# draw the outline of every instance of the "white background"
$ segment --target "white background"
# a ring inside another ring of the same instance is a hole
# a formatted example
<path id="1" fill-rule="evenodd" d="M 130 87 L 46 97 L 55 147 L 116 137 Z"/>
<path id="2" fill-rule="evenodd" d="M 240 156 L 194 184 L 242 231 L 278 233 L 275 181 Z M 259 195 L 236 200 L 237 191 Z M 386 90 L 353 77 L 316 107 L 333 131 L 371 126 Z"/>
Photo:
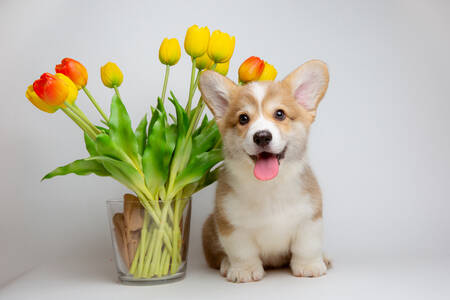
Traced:
<path id="1" fill-rule="evenodd" d="M 63 57 L 72 57 L 81 61 L 89 71 L 89 88 L 106 111 L 113 91 L 102 87 L 98 68 L 108 61 L 115 61 L 123 71 L 125 78 L 120 90 L 135 126 L 160 93 L 164 68 L 156 57 L 163 37 L 177 37 L 182 44 L 186 28 L 195 23 L 236 35 L 236 47 L 228 77 L 236 81 L 238 65 L 248 56 L 255 55 L 266 59 L 278 69 L 280 79 L 308 59 L 318 58 L 328 63 L 331 78 L 328 91 L 320 106 L 311 134 L 309 153 L 312 164 L 323 190 L 327 253 L 333 258 L 336 267 L 325 278 L 307 281 L 307 295 L 333 294 L 326 287 L 335 288 L 341 278 L 347 278 L 343 286 L 358 287 L 362 293 L 373 290 L 372 297 L 388 288 L 399 293 L 423 285 L 443 297 L 448 296 L 450 250 L 449 185 L 450 155 L 449 128 L 450 100 L 448 94 L 450 58 L 449 5 L 446 1 L 226 1 L 215 2 L 183 1 L 175 3 L 164 1 L 4 1 L 0 1 L 0 164 L 1 168 L 0 249 L 0 283 L 11 296 L 41 286 L 39 272 L 27 279 L 28 286 L 16 286 L 35 267 L 62 261 L 47 280 L 49 290 L 54 279 L 77 274 L 94 288 L 96 281 L 110 284 L 110 290 L 123 291 L 114 281 L 114 272 L 105 205 L 107 199 L 119 198 L 127 190 L 110 179 L 73 175 L 40 182 L 40 178 L 53 168 L 86 155 L 79 129 L 61 112 L 50 115 L 35 109 L 24 96 L 26 88 L 43 72 L 51 72 Z M 217 273 L 206 268 L 200 245 L 201 224 L 212 209 L 214 186 L 194 195 L 189 264 L 191 272 L 185 282 L 201 287 L 200 281 L 215 280 L 216 287 L 228 286 Z M 286 295 L 306 282 L 283 273 L 271 272 L 266 279 L 250 288 L 256 293 L 266 291 L 270 282 L 276 288 L 282 286 Z M 179 98 L 186 97 L 190 65 L 188 56 L 184 55 L 173 71 L 169 85 Z M 77 102 L 93 120 L 98 120 L 98 115 L 82 94 Z M 436 277 L 425 282 L 421 279 L 424 274 Z M 163 290 L 149 290 L 147 296 L 156 291 L 167 296 Z M 79 259 L 75 269 L 69 261 Z M 184 290 L 172 285 L 178 294 Z M 385 291 L 385 296 L 398 295 Z"/>

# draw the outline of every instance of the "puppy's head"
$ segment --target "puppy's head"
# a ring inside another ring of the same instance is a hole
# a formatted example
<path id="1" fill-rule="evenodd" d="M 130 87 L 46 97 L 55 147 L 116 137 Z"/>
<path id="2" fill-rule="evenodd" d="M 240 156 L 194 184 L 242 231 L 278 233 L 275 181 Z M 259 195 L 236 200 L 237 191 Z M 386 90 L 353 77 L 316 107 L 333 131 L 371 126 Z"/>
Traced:
<path id="1" fill-rule="evenodd" d="M 265 81 L 253 82 L 243 86 L 237 85 L 227 78 L 213 71 L 206 71 L 201 76 L 199 85 L 203 98 L 215 117 L 224 141 L 224 152 L 226 159 L 236 161 L 244 166 L 248 163 L 252 165 L 255 177 L 261 180 L 270 180 L 277 176 L 279 169 L 295 160 L 300 160 L 305 153 L 309 128 L 315 117 L 317 106 L 327 90 L 329 77 L 327 67 L 322 61 L 313 60 L 304 64 L 295 70 L 280 82 Z"/>

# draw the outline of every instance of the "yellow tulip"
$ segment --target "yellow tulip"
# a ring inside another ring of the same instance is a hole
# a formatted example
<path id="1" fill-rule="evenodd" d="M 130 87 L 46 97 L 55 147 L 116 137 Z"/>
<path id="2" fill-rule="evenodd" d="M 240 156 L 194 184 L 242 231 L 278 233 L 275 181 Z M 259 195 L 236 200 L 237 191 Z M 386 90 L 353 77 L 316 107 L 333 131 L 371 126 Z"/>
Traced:
<path id="1" fill-rule="evenodd" d="M 56 73 L 55 76 L 56 77 L 62 80 L 67 87 L 68 93 L 65 102 L 69 103 L 71 105 L 74 103 L 77 98 L 78 94 L 78 89 L 74 82 L 68 77 L 65 75 L 61 73 Z"/>
<path id="2" fill-rule="evenodd" d="M 204 27 L 200 28 L 196 25 L 193 25 L 187 30 L 184 43 L 184 47 L 187 54 L 194 58 L 200 57 L 207 51 L 210 34 L 208 27 Z"/>
<path id="3" fill-rule="evenodd" d="M 31 103 L 36 107 L 41 110 L 48 113 L 52 113 L 56 112 L 59 108 L 59 106 L 53 106 L 48 104 L 39 97 L 35 92 L 33 88 L 33 85 L 30 85 L 27 90 L 26 92 L 26 96 Z"/>
<path id="4" fill-rule="evenodd" d="M 162 64 L 168 65 L 171 66 L 175 65 L 179 60 L 181 55 L 181 49 L 178 40 L 175 38 L 169 39 L 165 38 L 161 44 L 159 51 L 159 58 Z"/>
<path id="5" fill-rule="evenodd" d="M 274 67 L 274 66 L 270 64 L 265 61 L 265 66 L 263 71 L 259 79 L 259 81 L 274 81 L 277 75 L 277 71 Z"/>
<path id="6" fill-rule="evenodd" d="M 226 76 L 228 72 L 230 63 L 230 61 L 228 61 L 224 63 L 218 63 L 216 66 L 215 71 L 224 76 Z"/>
<path id="7" fill-rule="evenodd" d="M 230 60 L 234 50 L 235 44 L 235 36 L 232 37 L 228 34 L 222 32 L 216 29 L 212 34 L 209 43 L 207 52 L 209 57 L 216 63 L 224 63 Z"/>
<path id="8" fill-rule="evenodd" d="M 104 85 L 109 88 L 119 87 L 123 81 L 123 74 L 119 67 L 114 63 L 112 62 L 108 62 L 108 63 L 101 67 L 101 79 Z"/>
<path id="9" fill-rule="evenodd" d="M 207 54 L 208 53 L 206 53 L 199 57 L 198 57 L 195 59 L 196 63 L 196 68 L 200 70 L 207 69 L 209 69 L 214 63 L 209 57 Z"/>

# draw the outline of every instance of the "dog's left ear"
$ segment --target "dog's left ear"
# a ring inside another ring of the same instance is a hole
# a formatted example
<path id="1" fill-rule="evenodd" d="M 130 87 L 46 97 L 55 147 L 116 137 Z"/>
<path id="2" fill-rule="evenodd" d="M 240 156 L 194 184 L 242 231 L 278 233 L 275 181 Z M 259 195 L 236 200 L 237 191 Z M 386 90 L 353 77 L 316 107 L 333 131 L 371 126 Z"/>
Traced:
<path id="1" fill-rule="evenodd" d="M 324 95 L 328 87 L 329 77 L 328 69 L 325 63 L 319 60 L 311 60 L 299 67 L 282 80 L 290 89 L 297 102 L 315 117 L 317 107 Z"/>
<path id="2" fill-rule="evenodd" d="M 231 96 L 236 87 L 236 84 L 226 77 L 221 75 L 214 71 L 207 70 L 200 75 L 199 86 L 202 96 L 205 102 L 212 112 L 217 120 L 220 121 L 225 115 L 228 109 Z"/>

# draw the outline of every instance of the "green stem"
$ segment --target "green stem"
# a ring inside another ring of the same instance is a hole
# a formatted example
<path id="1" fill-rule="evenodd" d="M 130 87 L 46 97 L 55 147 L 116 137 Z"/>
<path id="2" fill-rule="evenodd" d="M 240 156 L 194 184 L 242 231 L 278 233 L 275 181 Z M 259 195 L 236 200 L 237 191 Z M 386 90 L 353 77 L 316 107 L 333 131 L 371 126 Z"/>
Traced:
<path id="1" fill-rule="evenodd" d="M 203 111 L 204 105 L 204 103 L 201 96 L 200 98 L 197 107 L 196 111 L 195 109 L 195 114 L 191 120 L 191 122 L 187 132 L 186 136 L 190 136 L 197 125 L 201 115 Z"/>
<path id="2" fill-rule="evenodd" d="M 191 77 L 189 91 L 188 101 L 185 109 L 188 115 L 190 114 L 191 108 L 191 104 L 193 96 L 193 86 L 195 82 L 195 75 L 196 63 L 195 59 L 192 59 L 192 64 Z"/>
<path id="3" fill-rule="evenodd" d="M 86 87 L 82 87 L 83 90 L 90 100 L 102 117 L 103 117 L 104 121 L 108 123 L 109 121 L 108 117 L 107 116 L 103 111 L 96 101 L 92 95 Z"/>
<path id="4" fill-rule="evenodd" d="M 162 250 L 163 236 L 162 236 L 164 231 L 167 213 L 168 209 L 169 205 L 170 207 L 171 201 L 165 201 L 160 222 L 158 230 L 158 234 L 156 240 L 156 252 L 153 253 L 154 257 L 151 264 L 150 269 L 150 274 L 152 275 L 157 273 L 159 269 L 161 261 L 161 254 Z"/>
<path id="5" fill-rule="evenodd" d="M 179 230 L 178 225 L 179 227 L 179 219 L 178 221 L 179 215 L 179 209 L 181 200 L 180 199 L 176 199 L 175 201 L 174 210 L 173 231 L 173 235 L 172 233 L 173 238 L 172 247 L 172 258 L 171 271 L 170 269 L 171 274 L 172 274 L 176 273 L 177 269 L 179 248 L 179 244 L 178 240 Z"/>
<path id="6" fill-rule="evenodd" d="M 68 108 L 64 108 L 62 107 L 63 112 L 77 124 L 91 139 L 95 140 L 96 138 L 96 134 L 83 120 L 70 110 Z"/>
<path id="7" fill-rule="evenodd" d="M 155 249 L 155 245 L 157 229 L 156 228 L 153 228 L 152 232 L 151 230 L 151 238 L 146 248 L 148 249 L 147 254 L 145 258 L 143 275 L 146 277 L 148 277 L 150 276 L 149 271 L 150 265 L 153 255 Z"/>
<path id="8" fill-rule="evenodd" d="M 168 65 L 166 65 L 166 67 L 163 86 L 161 97 L 162 102 L 164 103 L 165 97 L 168 81 L 170 69 L 170 66 Z"/>
<path id="9" fill-rule="evenodd" d="M 113 86 L 113 88 L 118 98 L 121 99 L 121 97 L 117 86 Z"/>
<path id="10" fill-rule="evenodd" d="M 140 251 L 139 256 L 135 255 L 135 260 L 138 257 L 139 260 L 137 273 L 137 277 L 141 277 L 143 275 L 144 259 L 147 249 L 143 249 L 145 248 L 148 231 L 149 217 L 150 217 L 148 213 L 144 213 L 144 217 L 143 226 L 141 232 L 141 240 L 144 242 L 139 243 L 139 248 L 141 248 Z"/>
<path id="11" fill-rule="evenodd" d="M 88 118 L 82 111 L 80 108 L 79 108 L 74 104 L 71 105 L 66 102 L 65 103 L 64 103 L 69 110 L 70 110 L 86 123 L 96 134 L 100 134 L 101 132 Z"/>
<path id="12" fill-rule="evenodd" d="M 198 70 L 195 81 L 193 87 L 192 97 L 193 97 L 198 86 L 198 84 L 200 76 L 201 71 L 199 70 Z"/>
<path id="13" fill-rule="evenodd" d="M 135 258 L 134 256 L 131 266 L 129 270 L 129 273 L 135 275 L 136 273 L 137 268 L 137 264 L 138 260 L 137 261 L 136 257 L 139 257 L 141 249 L 142 248 L 138 246 L 137 250 L 135 254 Z"/>

